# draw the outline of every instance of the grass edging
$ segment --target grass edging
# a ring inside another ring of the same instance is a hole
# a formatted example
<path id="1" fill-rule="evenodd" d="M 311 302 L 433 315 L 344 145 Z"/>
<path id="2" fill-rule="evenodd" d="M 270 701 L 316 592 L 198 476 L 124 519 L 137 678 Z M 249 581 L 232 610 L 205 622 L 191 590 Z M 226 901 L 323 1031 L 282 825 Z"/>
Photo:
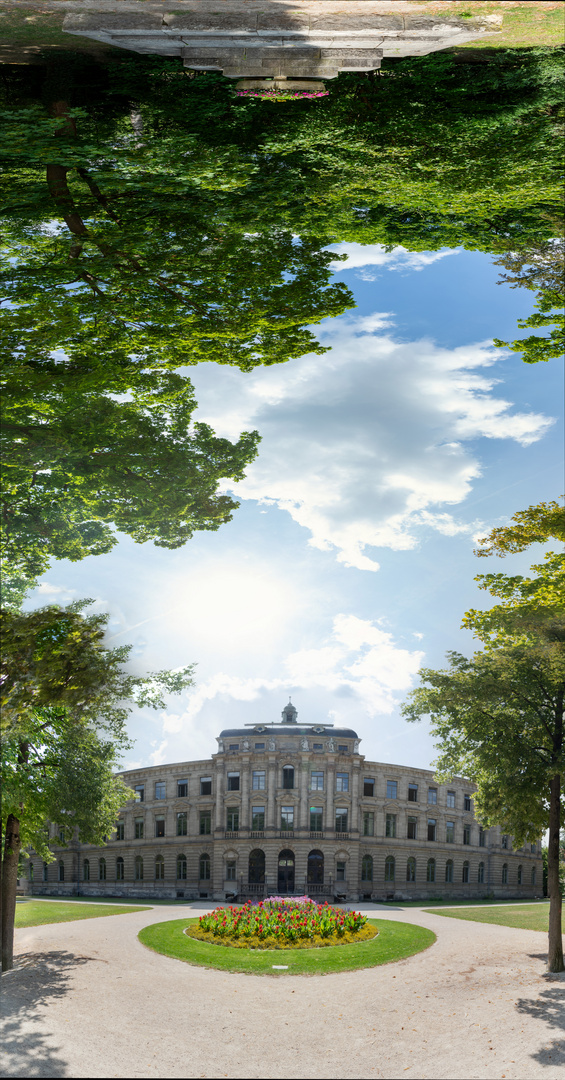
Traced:
<path id="1" fill-rule="evenodd" d="M 422 909 L 428 913 L 450 918 L 520 929 L 533 930 L 548 933 L 549 906 L 547 902 L 545 906 L 534 904 L 529 905 L 525 904 L 516 905 L 513 909 L 507 906 L 496 909 L 493 905 L 490 909 L 465 907 L 463 910 L 459 908 L 431 909 Z"/>
<path id="2" fill-rule="evenodd" d="M 17 904 L 15 924 L 16 928 L 20 928 L 95 918 L 107 917 L 124 914 L 129 914 L 151 910 L 150 907 L 123 905 L 119 906 L 115 905 L 100 906 L 84 904 L 71 906 L 60 902 L 51 904 L 42 902 L 36 905 L 32 901 L 22 907 Z"/>
<path id="3" fill-rule="evenodd" d="M 321 975 L 378 966 L 407 958 L 430 947 L 437 938 L 432 931 L 414 924 L 385 920 L 369 920 L 378 928 L 378 935 L 369 941 L 328 948 L 299 949 L 248 950 L 225 948 L 191 938 L 183 932 L 187 926 L 197 921 L 184 919 L 151 924 L 137 934 L 141 944 L 156 952 L 192 965 L 253 975 Z M 283 969 L 274 971 L 274 964 Z"/>

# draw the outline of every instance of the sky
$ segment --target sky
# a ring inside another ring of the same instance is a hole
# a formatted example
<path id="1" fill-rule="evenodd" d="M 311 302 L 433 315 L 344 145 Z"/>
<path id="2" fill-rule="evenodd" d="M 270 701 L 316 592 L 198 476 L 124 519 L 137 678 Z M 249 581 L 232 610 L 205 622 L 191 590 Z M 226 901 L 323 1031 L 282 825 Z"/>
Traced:
<path id="1" fill-rule="evenodd" d="M 459 626 L 466 609 L 489 606 L 490 598 L 473 579 L 492 570 L 523 574 L 544 553 L 540 545 L 508 559 L 474 557 L 475 540 L 529 505 L 561 496 L 563 368 L 558 361 L 526 366 L 519 355 L 492 346 L 493 336 L 509 341 L 520 335 L 515 321 L 533 312 L 533 293 L 496 283 L 500 272 L 488 255 L 456 249 L 425 253 L 341 243 L 332 249 L 348 258 L 334 264 L 335 274 L 354 292 L 357 308 L 311 328 L 330 351 L 247 373 L 210 363 L 189 370 L 199 404 L 197 419 L 209 423 L 219 435 L 236 439 L 241 431 L 258 429 L 262 436 L 258 457 L 240 483 L 225 486 L 241 503 L 232 520 L 217 532 L 202 532 L 175 552 L 122 538 L 111 553 L 74 563 L 55 561 L 26 607 L 90 597 L 93 611 L 108 612 L 108 645 L 131 644 L 130 668 L 138 674 L 195 663 L 195 686 L 169 701 L 166 711 L 133 710 L 128 728 L 135 744 L 123 763 L 124 769 L 210 757 L 221 728 L 277 721 L 290 695 L 302 724 L 324 723 L 355 728 L 367 759 L 428 769 L 436 756 L 427 723 L 407 724 L 399 712 L 422 667 L 443 667 L 447 649 L 469 654 L 479 645 Z"/>

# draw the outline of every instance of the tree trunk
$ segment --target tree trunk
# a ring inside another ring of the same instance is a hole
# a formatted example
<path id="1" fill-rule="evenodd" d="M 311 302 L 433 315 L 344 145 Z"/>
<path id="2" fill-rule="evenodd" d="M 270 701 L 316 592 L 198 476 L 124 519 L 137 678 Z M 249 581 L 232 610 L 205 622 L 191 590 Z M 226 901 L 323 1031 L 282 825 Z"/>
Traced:
<path id="1" fill-rule="evenodd" d="M 17 879 L 21 845 L 20 834 L 20 821 L 10 813 L 7 818 L 2 866 L 2 913 L 1 936 L 2 970 L 7 971 L 13 967 L 13 950 Z"/>
<path id="2" fill-rule="evenodd" d="M 549 922 L 548 967 L 549 972 L 561 972 L 565 970 L 563 958 L 562 931 L 562 901 L 559 878 L 560 805 L 561 787 L 561 776 L 557 775 L 552 778 L 550 788 L 549 839 L 548 848 L 548 888 L 550 901 Z"/>

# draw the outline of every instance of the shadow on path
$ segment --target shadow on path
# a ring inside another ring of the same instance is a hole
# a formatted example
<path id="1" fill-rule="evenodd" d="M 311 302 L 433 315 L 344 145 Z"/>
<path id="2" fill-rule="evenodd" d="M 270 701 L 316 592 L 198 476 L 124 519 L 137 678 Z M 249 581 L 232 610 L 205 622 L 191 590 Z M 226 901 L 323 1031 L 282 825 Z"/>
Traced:
<path id="1" fill-rule="evenodd" d="M 532 999 L 518 999 L 515 1006 L 520 1014 L 530 1016 L 536 1020 L 545 1022 L 549 1028 L 557 1029 L 561 1036 L 547 1043 L 536 1052 L 531 1057 L 541 1065 L 554 1068 L 565 1065 L 565 1003 L 564 983 L 559 979 L 560 985 L 551 986 L 541 991 L 538 998 Z"/>
<path id="2" fill-rule="evenodd" d="M 67 1075 L 67 1064 L 57 1053 L 50 1038 L 42 1029 L 44 1011 L 54 999 L 63 997 L 69 989 L 72 971 L 79 965 L 87 962 L 92 958 L 58 950 L 45 953 L 22 953 L 16 959 L 14 969 L 2 975 L 2 1010 L 3 1022 L 2 1077 L 62 1077 Z"/>

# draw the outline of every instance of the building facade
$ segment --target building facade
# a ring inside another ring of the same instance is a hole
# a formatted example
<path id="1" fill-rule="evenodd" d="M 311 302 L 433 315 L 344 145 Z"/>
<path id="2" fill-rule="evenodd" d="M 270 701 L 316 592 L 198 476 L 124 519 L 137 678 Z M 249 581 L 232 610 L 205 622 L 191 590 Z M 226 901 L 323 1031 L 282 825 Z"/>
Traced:
<path id="1" fill-rule="evenodd" d="M 308 894 L 316 898 L 353 901 L 479 897 L 536 897 L 542 895 L 541 841 L 518 848 L 497 828 L 482 830 L 473 813 L 474 785 L 460 777 L 439 785 L 431 771 L 367 761 L 359 751 L 359 736 L 352 729 L 298 724 L 298 713 L 290 702 L 282 712 L 282 721 L 223 730 L 218 738 L 218 750 L 210 759 L 132 770 L 121 774 L 133 795 L 120 813 L 115 832 L 102 848 L 73 841 L 66 847 L 60 844 L 58 826 L 50 826 L 55 863 L 46 864 L 31 854 L 29 891 L 36 895 L 70 894 L 225 900 L 241 900 L 275 894 Z"/>

